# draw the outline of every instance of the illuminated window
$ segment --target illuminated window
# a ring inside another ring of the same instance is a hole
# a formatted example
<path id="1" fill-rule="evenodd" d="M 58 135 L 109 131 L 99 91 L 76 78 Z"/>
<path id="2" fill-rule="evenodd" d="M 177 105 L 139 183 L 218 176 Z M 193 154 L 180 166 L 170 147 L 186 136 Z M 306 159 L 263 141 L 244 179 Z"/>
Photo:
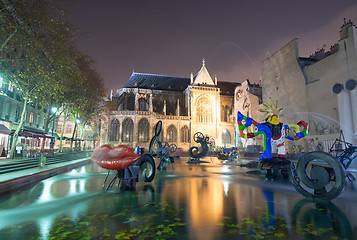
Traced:
<path id="1" fill-rule="evenodd" d="M 177 140 L 177 130 L 175 126 L 174 125 L 170 125 L 167 130 L 167 142 L 176 142 Z"/>
<path id="2" fill-rule="evenodd" d="M 119 124 L 120 124 L 118 119 L 113 119 L 111 122 L 110 126 L 109 137 L 109 141 L 119 141 Z"/>
<path id="3" fill-rule="evenodd" d="M 149 121 L 145 118 L 144 118 L 140 120 L 138 126 L 138 141 L 141 142 L 148 142 L 149 140 Z"/>
<path id="4" fill-rule="evenodd" d="M 128 118 L 124 120 L 122 126 L 122 142 L 133 142 L 133 129 L 134 125 L 132 120 L 129 118 Z"/>
<path id="5" fill-rule="evenodd" d="M 198 122 L 205 123 L 211 123 L 212 121 L 212 108 L 210 103 L 207 98 L 203 97 L 197 101 L 196 106 L 197 112 L 197 116 Z"/>
<path id="6" fill-rule="evenodd" d="M 62 124 L 58 124 L 57 127 L 57 133 L 62 133 L 63 124 L 62 126 Z"/>
<path id="7" fill-rule="evenodd" d="M 71 133 L 72 131 L 72 125 L 68 124 L 66 125 L 65 126 L 65 133 Z"/>
<path id="8" fill-rule="evenodd" d="M 9 81 L 8 87 L 8 91 L 13 92 L 13 84 L 10 82 Z"/>
<path id="9" fill-rule="evenodd" d="M 223 145 L 230 144 L 231 142 L 231 136 L 230 132 L 226 129 L 224 129 L 222 133 L 222 141 Z"/>
<path id="10" fill-rule="evenodd" d="M 181 128 L 181 142 L 189 142 L 189 130 L 187 125 L 185 125 L 185 126 Z"/>
<path id="11" fill-rule="evenodd" d="M 29 118 L 29 124 L 32 125 L 33 123 L 33 113 L 30 113 Z"/>

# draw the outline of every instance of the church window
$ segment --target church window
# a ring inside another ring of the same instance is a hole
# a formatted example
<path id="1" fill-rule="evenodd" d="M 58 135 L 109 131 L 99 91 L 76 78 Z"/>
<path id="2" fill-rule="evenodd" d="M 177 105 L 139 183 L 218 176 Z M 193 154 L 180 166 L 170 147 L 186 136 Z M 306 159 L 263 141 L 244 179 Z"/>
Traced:
<path id="1" fill-rule="evenodd" d="M 164 136 L 164 130 L 163 127 L 159 135 L 159 141 L 162 142 L 164 141 L 163 134 Z M 155 134 L 155 128 L 156 124 L 153 128 L 152 135 L 153 137 Z"/>
<path id="2" fill-rule="evenodd" d="M 198 122 L 205 123 L 211 123 L 212 121 L 212 107 L 210 103 L 207 98 L 203 97 L 197 101 L 196 107 L 197 111 L 197 116 Z"/>
<path id="3" fill-rule="evenodd" d="M 117 141 L 115 142 L 119 141 L 119 121 L 118 119 L 114 119 L 111 121 L 110 128 L 109 137 L 109 141 Z"/>
<path id="4" fill-rule="evenodd" d="M 170 125 L 167 130 L 167 142 L 176 142 L 177 140 L 177 130 L 175 126 L 174 125 Z"/>
<path id="5" fill-rule="evenodd" d="M 189 129 L 187 125 L 185 125 L 185 126 L 181 128 L 181 142 L 189 142 Z"/>
<path id="6" fill-rule="evenodd" d="M 138 124 L 138 141 L 141 142 L 148 142 L 149 140 L 149 123 L 147 119 L 145 118 L 144 118 L 140 120 Z"/>
<path id="7" fill-rule="evenodd" d="M 224 129 L 222 133 L 222 142 L 225 147 L 226 145 L 227 144 L 231 144 L 231 136 L 230 132 L 226 129 Z"/>
<path id="8" fill-rule="evenodd" d="M 147 103 L 146 99 L 142 98 L 139 98 L 139 111 L 148 111 L 148 101 Z"/>
<path id="9" fill-rule="evenodd" d="M 225 106 L 224 111 L 224 116 L 223 121 L 225 122 L 229 122 L 229 120 L 230 110 L 228 106 Z"/>
<path id="10" fill-rule="evenodd" d="M 134 125 L 132 120 L 129 118 L 128 118 L 124 120 L 122 126 L 122 142 L 133 142 L 133 130 Z"/>

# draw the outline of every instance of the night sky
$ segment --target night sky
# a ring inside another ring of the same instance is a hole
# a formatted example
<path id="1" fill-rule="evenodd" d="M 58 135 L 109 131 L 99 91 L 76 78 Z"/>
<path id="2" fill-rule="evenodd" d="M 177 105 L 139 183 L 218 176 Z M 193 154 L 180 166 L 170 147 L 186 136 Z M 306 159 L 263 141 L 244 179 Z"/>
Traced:
<path id="1" fill-rule="evenodd" d="M 205 58 L 207 68 L 213 78 L 216 74 L 219 81 L 241 82 L 248 78 L 252 82 L 258 82 L 261 72 L 262 61 L 274 53 L 293 39 L 298 38 L 300 56 L 307 57 L 325 45 L 327 49 L 339 40 L 339 31 L 344 18 L 352 20 L 357 26 L 357 0 L 301 0 L 297 1 L 283 0 L 252 0 L 248 1 L 234 0 L 223 1 L 171 0 L 79 0 L 79 6 L 73 9 L 72 20 L 74 25 L 81 29 L 81 33 L 78 44 L 82 52 L 91 56 L 96 62 L 96 69 L 103 79 L 107 90 L 121 88 L 129 78 L 132 72 L 149 73 L 183 77 L 190 77 L 191 71 L 196 75 L 202 64 L 202 58 Z"/>

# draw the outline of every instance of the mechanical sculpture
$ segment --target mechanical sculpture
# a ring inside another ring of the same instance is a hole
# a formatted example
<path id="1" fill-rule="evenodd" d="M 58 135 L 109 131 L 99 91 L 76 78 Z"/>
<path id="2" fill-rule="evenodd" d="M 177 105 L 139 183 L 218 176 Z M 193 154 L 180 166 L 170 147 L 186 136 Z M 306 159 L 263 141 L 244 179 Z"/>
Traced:
<path id="1" fill-rule="evenodd" d="M 107 190 L 113 187 L 114 184 L 117 179 L 119 180 L 118 186 L 120 185 L 122 189 L 135 189 L 136 184 L 139 180 L 140 171 L 142 174 L 142 180 L 145 182 L 150 182 L 154 179 L 155 173 L 155 164 L 154 160 L 150 155 L 146 154 L 141 156 L 134 153 L 134 150 L 128 147 L 123 145 L 119 145 L 115 147 L 111 147 L 110 145 L 104 145 L 94 151 L 91 158 L 92 161 L 104 169 L 108 169 L 108 173 L 103 184 L 103 189 Z M 109 176 L 111 170 L 117 171 L 116 175 L 110 182 L 106 187 L 106 182 Z"/>
<path id="2" fill-rule="evenodd" d="M 208 145 L 209 141 L 209 137 L 208 136 L 204 136 L 201 132 L 195 132 L 193 140 L 201 145 L 201 147 L 192 146 L 188 151 L 190 156 L 190 158 L 188 161 L 188 163 L 199 163 L 200 158 L 204 157 L 207 153 L 209 149 Z"/>
<path id="3" fill-rule="evenodd" d="M 347 170 L 353 160 L 357 158 L 357 146 L 347 142 L 344 139 L 342 131 L 338 140 L 337 138 L 330 149 L 329 153 L 320 151 L 310 152 L 305 154 L 299 159 L 297 163 L 290 162 L 289 177 L 296 190 L 306 197 L 324 200 L 330 200 L 338 196 L 343 191 L 346 184 L 346 180 L 355 181 L 354 176 L 349 172 Z"/>
<path id="4" fill-rule="evenodd" d="M 274 104 L 271 98 L 269 98 L 269 104 L 262 102 L 266 109 L 260 109 L 261 112 L 265 112 L 265 117 L 264 115 L 265 122 L 261 123 L 256 122 L 254 119 L 245 116 L 238 111 L 238 124 L 241 138 L 253 138 L 257 136 L 262 134 L 264 137 L 264 151 L 258 160 L 272 160 L 272 146 L 276 147 L 278 152 L 278 158 L 285 159 L 285 138 L 289 140 L 295 141 L 300 139 L 306 136 L 308 132 L 308 125 L 306 122 L 302 121 L 296 124 L 291 124 L 285 125 L 279 121 L 279 117 L 283 115 L 281 114 L 282 108 L 278 108 L 278 101 Z M 288 135 L 293 128 L 295 131 L 295 136 L 290 136 Z M 252 125 L 258 130 L 253 132 Z M 247 129 L 247 133 L 243 133 L 245 129 Z M 302 126 L 303 130 L 299 131 Z"/>
<path id="5" fill-rule="evenodd" d="M 285 159 L 285 139 L 296 141 L 306 136 L 308 132 L 308 125 L 306 122 L 302 121 L 296 124 L 292 124 L 284 125 L 278 118 L 282 116 L 281 112 L 283 108 L 279 108 L 277 100 L 275 105 L 270 97 L 269 99 L 269 103 L 262 102 L 266 109 L 260 109 L 261 112 L 265 112 L 265 117 L 264 115 L 265 122 L 261 123 L 256 122 L 254 119 L 244 116 L 242 113 L 238 112 L 238 117 L 237 119 L 241 138 L 253 138 L 259 135 L 263 135 L 264 139 L 263 153 L 259 159 L 259 165 L 261 170 L 266 171 L 266 177 L 273 178 L 280 176 L 288 177 L 288 170 L 290 162 Z M 277 158 L 272 156 L 272 151 L 273 147 L 277 149 Z"/>
<path id="6" fill-rule="evenodd" d="M 175 144 L 170 144 L 170 146 L 167 142 L 163 142 L 163 143 L 159 140 L 159 136 L 162 130 L 162 121 L 158 121 L 156 125 L 155 126 L 154 135 L 150 142 L 149 148 L 149 152 L 151 156 L 159 158 L 160 159 L 157 169 L 162 170 L 166 169 L 169 164 L 173 164 L 174 162 L 174 154 L 176 153 L 177 147 Z"/>

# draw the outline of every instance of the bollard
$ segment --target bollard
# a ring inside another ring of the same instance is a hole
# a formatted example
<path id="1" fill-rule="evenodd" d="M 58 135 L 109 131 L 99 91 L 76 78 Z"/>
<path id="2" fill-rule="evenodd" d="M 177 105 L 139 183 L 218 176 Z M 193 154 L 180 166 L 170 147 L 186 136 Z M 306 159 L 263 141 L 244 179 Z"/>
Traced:
<path id="1" fill-rule="evenodd" d="M 45 166 L 46 162 L 46 156 L 45 155 L 41 155 L 39 159 L 39 168 L 41 168 Z"/>

